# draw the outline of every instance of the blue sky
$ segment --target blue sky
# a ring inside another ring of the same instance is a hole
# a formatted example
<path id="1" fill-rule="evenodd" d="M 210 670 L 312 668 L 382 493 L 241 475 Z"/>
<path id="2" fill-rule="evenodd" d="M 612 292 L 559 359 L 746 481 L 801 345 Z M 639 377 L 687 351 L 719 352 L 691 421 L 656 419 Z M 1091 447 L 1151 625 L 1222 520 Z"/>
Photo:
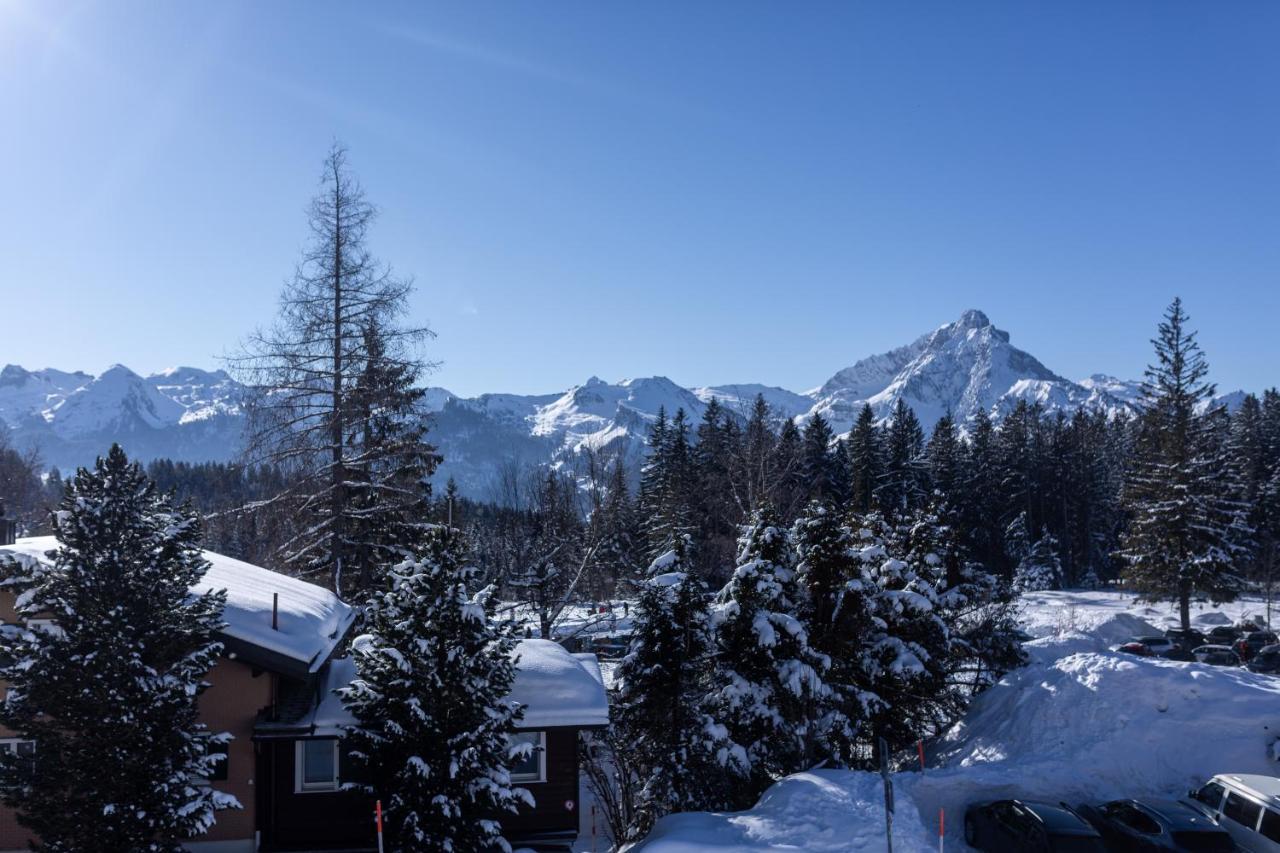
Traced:
<path id="1" fill-rule="evenodd" d="M 444 363 L 432 381 L 460 393 L 556 391 L 587 378 L 664 374 L 683 384 L 760 381 L 803 391 L 861 357 L 899 344 L 979 306 L 1020 345 L 1066 376 L 1141 373 L 1156 319 L 1173 294 L 1184 297 L 1221 386 L 1259 388 L 1280 381 L 1280 50 L 1280 5 L 1270 2 L 862 3 L 190 3 L 0 1 L 0 257 L 0 361 L 97 371 L 118 360 L 143 373 L 178 363 L 209 366 L 252 327 L 268 321 L 306 233 L 303 213 L 329 142 L 340 139 L 381 215 L 372 248 L 419 283 L 413 314 L 439 332 L 430 354 Z"/>

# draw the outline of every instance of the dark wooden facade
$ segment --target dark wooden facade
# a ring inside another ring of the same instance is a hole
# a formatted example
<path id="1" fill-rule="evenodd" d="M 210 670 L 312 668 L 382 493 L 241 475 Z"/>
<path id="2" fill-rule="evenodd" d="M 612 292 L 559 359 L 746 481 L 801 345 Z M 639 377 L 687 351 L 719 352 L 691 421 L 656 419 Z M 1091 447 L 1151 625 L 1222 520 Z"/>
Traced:
<path id="1" fill-rule="evenodd" d="M 261 851 L 319 850 L 370 850 L 376 848 L 373 799 L 359 794 L 341 791 L 296 792 L 296 739 L 275 738 L 258 741 L 258 807 Z M 344 762 L 340 748 L 339 772 L 341 776 Z"/>
<path id="2" fill-rule="evenodd" d="M 272 738 L 258 741 L 257 803 L 262 851 L 337 850 L 376 850 L 372 798 L 349 792 L 297 792 L 295 776 L 296 738 Z M 499 815 L 505 836 L 514 848 L 526 847 L 541 851 L 567 851 L 577 837 L 579 822 L 579 798 L 578 728 L 567 727 L 546 729 L 545 781 L 517 783 L 531 792 L 536 804 L 534 808 L 522 807 L 518 815 Z M 340 759 L 340 776 L 345 759 Z"/>

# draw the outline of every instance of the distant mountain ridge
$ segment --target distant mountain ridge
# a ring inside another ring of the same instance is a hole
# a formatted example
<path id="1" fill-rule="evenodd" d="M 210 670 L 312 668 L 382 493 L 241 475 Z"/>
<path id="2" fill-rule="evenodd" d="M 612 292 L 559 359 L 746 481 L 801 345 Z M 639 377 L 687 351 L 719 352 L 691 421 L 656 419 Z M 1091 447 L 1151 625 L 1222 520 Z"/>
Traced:
<path id="1" fill-rule="evenodd" d="M 455 477 L 466 495 L 492 497 L 504 467 L 571 464 L 590 449 L 640 458 L 647 433 L 660 408 L 671 414 L 682 407 L 695 423 L 713 398 L 744 420 L 757 395 L 763 395 L 777 419 L 792 418 L 802 425 L 819 412 L 839 434 L 849 429 L 863 405 L 870 405 L 878 420 L 885 421 L 900 398 L 913 408 L 927 430 L 947 411 L 964 425 L 982 410 L 999 420 L 1023 399 L 1052 411 L 1083 407 L 1113 414 L 1134 410 L 1142 384 L 1099 374 L 1077 382 L 1064 378 L 1021 349 L 981 311 L 967 310 L 956 320 L 886 353 L 870 356 L 834 373 L 823 385 L 805 393 L 751 383 L 685 388 L 660 375 L 610 383 L 594 376 L 564 392 L 538 395 L 486 394 L 466 399 L 434 386 L 427 391 L 426 406 L 433 418 L 431 437 L 446 458 L 437 478 Z M 118 364 L 99 375 L 9 365 L 0 370 L 0 423 L 8 426 L 11 445 L 38 447 L 46 464 L 66 469 L 89 462 L 113 441 L 120 441 L 136 459 L 167 457 L 189 461 L 226 461 L 234 458 L 242 438 L 244 388 L 225 372 L 178 366 L 145 378 Z M 1224 400 L 1237 403 L 1242 392 L 1232 392 Z"/>

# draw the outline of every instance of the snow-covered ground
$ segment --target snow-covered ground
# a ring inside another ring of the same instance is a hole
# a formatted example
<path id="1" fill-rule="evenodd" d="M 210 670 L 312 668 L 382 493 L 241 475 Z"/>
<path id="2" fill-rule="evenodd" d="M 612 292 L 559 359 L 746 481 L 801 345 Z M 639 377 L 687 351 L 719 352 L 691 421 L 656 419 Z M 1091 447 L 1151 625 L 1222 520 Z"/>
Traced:
<path id="1" fill-rule="evenodd" d="M 1217 772 L 1280 774 L 1280 765 L 1270 757 L 1280 729 L 1280 679 L 1207 665 L 1140 658 L 1112 651 L 1113 646 L 1134 636 L 1157 633 L 1177 622 L 1174 609 L 1135 602 L 1132 596 L 1106 592 L 1043 592 L 1026 595 L 1022 622 L 1034 639 L 1026 644 L 1031 661 L 977 699 L 963 722 L 928 750 L 927 770 L 895 773 L 894 851 L 937 851 L 939 810 L 946 810 L 946 850 L 965 850 L 961 824 L 967 803 L 1014 796 L 1071 802 L 1149 795 L 1179 796 Z M 729 853 L 877 851 L 885 850 L 882 787 L 878 774 L 821 770 L 788 777 L 770 788 L 753 809 L 741 813 L 672 815 L 662 820 L 648 840 L 632 849 L 646 853 L 684 853 L 701 850 Z M 1192 622 L 1203 629 L 1266 613 L 1262 600 L 1250 599 L 1220 608 L 1196 607 Z"/>

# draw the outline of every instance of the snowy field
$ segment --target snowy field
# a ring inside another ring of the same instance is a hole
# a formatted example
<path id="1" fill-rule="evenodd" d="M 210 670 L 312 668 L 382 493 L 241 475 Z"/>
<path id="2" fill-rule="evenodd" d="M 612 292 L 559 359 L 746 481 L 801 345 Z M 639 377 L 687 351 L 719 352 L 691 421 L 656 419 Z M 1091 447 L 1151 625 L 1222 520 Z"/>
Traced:
<path id="1" fill-rule="evenodd" d="M 1280 774 L 1280 765 L 1270 757 L 1280 730 L 1280 679 L 1228 668 L 1135 657 L 1110 650 L 1130 637 L 1159 633 L 1176 623 L 1176 609 L 1135 602 L 1132 596 L 1106 592 L 1047 592 L 1027 594 L 1021 621 L 1034 639 L 1026 644 L 1031 661 L 978 698 L 964 721 L 928 751 L 926 772 L 895 773 L 894 851 L 937 851 L 939 810 L 945 810 L 946 850 L 965 850 L 961 820 L 967 803 L 1014 796 L 1074 803 L 1128 796 L 1179 796 L 1217 772 Z M 748 853 L 882 851 L 886 848 L 881 779 L 877 774 L 845 771 L 815 771 L 791 776 L 768 789 L 755 808 L 741 813 L 672 815 L 660 822 L 649 839 L 631 849 L 637 853 Z M 1265 603 L 1253 598 L 1220 608 L 1196 607 L 1193 624 L 1203 630 L 1265 613 Z"/>

